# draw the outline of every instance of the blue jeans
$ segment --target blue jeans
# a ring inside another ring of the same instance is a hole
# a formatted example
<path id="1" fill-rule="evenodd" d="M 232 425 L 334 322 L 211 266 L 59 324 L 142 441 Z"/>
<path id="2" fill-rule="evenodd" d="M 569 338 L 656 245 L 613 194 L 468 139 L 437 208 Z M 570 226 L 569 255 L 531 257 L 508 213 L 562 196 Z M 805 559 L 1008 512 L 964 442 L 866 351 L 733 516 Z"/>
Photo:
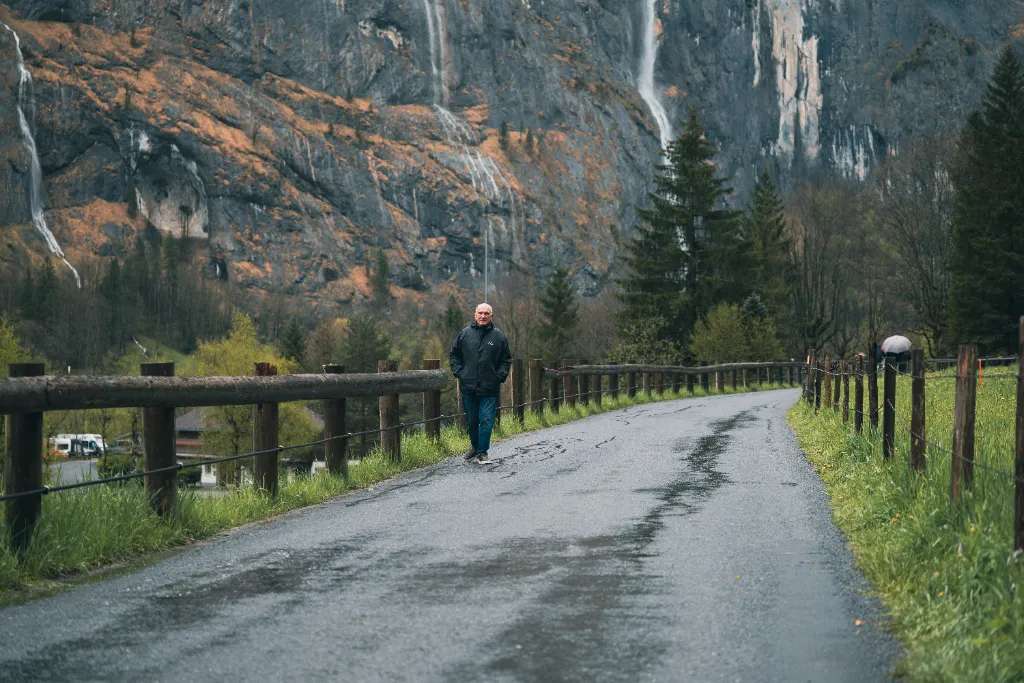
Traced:
<path id="1" fill-rule="evenodd" d="M 466 423 L 471 443 L 475 452 L 486 455 L 489 448 L 492 430 L 494 425 L 497 403 L 497 396 L 479 396 L 473 393 L 463 391 L 462 396 L 463 409 L 466 414 Z"/>

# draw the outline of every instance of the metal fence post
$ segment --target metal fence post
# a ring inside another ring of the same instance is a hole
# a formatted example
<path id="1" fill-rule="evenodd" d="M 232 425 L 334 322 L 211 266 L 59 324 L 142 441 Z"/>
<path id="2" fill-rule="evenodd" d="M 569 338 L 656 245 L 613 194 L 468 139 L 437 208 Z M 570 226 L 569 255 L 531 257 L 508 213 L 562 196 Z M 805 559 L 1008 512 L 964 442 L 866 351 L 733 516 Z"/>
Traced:
<path id="1" fill-rule="evenodd" d="M 858 354 L 857 359 L 855 382 L 855 401 L 854 416 L 855 432 L 859 434 L 863 431 L 864 405 L 864 358 L 863 354 Z"/>

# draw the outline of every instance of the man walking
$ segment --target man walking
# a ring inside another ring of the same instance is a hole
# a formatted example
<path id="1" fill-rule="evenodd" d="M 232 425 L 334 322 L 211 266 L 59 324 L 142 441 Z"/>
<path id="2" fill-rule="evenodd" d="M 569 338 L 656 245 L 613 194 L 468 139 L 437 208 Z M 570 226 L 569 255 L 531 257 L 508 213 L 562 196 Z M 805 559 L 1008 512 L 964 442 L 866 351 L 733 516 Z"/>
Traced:
<path id="1" fill-rule="evenodd" d="M 500 386 L 508 376 L 511 364 L 511 355 L 506 337 L 492 322 L 493 310 L 489 304 L 481 303 L 475 309 L 474 322 L 459 332 L 452 345 L 449 356 L 451 367 L 460 384 L 463 410 L 466 414 L 466 422 L 472 446 L 464 458 L 470 462 L 486 462 L 500 391 Z"/>

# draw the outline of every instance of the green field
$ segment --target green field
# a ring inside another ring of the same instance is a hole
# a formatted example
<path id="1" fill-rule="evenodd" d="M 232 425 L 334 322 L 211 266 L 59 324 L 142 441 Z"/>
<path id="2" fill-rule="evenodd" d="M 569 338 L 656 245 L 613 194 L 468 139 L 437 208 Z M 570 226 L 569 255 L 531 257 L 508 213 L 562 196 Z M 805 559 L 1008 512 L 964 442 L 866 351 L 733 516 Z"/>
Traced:
<path id="1" fill-rule="evenodd" d="M 909 469 L 910 377 L 900 376 L 897 385 L 895 456 L 888 462 L 882 460 L 880 433 L 868 429 L 859 437 L 839 414 L 823 407 L 817 416 L 802 400 L 789 416 L 801 444 L 825 481 L 837 521 L 849 540 L 859 564 L 892 615 L 892 628 L 907 649 L 900 673 L 915 681 L 1019 681 L 1024 679 L 1024 599 L 1019 588 L 1024 580 L 1024 559 L 1013 552 L 1014 464 L 1016 368 L 991 368 L 978 388 L 974 483 L 956 508 L 950 502 L 950 461 L 955 383 L 951 371 L 930 374 L 926 383 L 927 469 L 922 475 Z"/>

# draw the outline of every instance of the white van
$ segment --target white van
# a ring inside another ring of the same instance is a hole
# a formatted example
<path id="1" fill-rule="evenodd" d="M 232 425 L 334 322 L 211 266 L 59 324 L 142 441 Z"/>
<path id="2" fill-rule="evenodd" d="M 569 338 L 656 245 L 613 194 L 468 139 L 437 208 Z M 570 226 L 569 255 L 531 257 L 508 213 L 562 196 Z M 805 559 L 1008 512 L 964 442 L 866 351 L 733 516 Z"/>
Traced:
<path id="1" fill-rule="evenodd" d="M 64 457 L 101 457 L 106 449 L 106 445 L 101 434 L 58 434 L 49 440 L 50 450 L 56 455 Z"/>

